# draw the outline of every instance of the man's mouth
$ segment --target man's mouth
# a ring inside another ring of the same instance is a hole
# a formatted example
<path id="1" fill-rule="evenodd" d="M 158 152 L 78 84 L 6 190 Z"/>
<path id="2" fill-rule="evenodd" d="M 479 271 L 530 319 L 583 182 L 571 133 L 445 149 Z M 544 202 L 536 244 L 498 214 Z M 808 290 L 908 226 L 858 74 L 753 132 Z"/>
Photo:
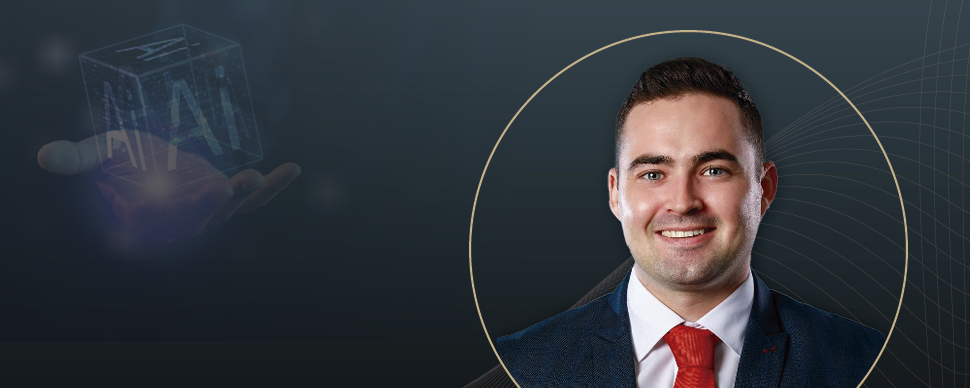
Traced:
<path id="1" fill-rule="evenodd" d="M 713 229 L 714 228 L 699 228 L 701 229 L 689 230 L 663 230 L 659 233 L 665 237 L 674 238 L 687 238 L 701 235 Z"/>

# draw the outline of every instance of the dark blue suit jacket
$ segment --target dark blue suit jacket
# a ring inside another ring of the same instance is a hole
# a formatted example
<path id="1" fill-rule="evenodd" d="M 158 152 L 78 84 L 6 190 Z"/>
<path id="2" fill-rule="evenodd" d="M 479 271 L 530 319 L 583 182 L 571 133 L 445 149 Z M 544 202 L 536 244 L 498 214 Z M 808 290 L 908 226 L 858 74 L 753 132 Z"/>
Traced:
<path id="1" fill-rule="evenodd" d="M 874 362 L 885 341 L 885 336 L 877 331 L 847 319 L 826 313 L 770 290 L 755 276 L 754 302 L 747 327 L 735 387 L 857 387 Z M 635 362 L 627 304 L 628 275 L 614 292 L 546 320 L 520 332 L 496 339 L 496 348 L 505 366 L 521 387 L 636 387 Z"/>

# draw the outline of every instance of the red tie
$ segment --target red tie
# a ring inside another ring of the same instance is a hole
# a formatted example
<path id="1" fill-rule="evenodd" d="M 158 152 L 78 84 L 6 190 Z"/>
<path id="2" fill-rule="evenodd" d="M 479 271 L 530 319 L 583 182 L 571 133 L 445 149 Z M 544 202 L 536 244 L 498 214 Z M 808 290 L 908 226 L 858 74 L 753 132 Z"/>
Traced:
<path id="1" fill-rule="evenodd" d="M 678 369 L 675 380 L 674 388 L 715 388 L 714 357 L 714 349 L 719 340 L 717 336 L 708 330 L 689 327 L 682 324 L 671 329 L 663 338 L 673 353 Z"/>

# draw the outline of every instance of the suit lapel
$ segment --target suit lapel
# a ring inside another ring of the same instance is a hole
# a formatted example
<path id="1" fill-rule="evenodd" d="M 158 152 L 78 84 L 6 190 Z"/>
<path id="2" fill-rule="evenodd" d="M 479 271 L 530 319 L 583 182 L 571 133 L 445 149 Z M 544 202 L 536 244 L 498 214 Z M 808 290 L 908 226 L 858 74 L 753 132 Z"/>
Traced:
<path id="1" fill-rule="evenodd" d="M 788 334 L 782 331 L 777 309 L 773 301 L 770 290 L 753 273 L 755 285 L 754 301 L 746 332 L 735 384 L 735 388 L 759 387 L 778 387 L 781 379 L 788 350 Z"/>
<path id="2" fill-rule="evenodd" d="M 736 388 L 763 387 L 779 387 L 788 350 L 788 334 L 782 331 L 777 309 L 773 301 L 770 291 L 758 277 L 752 272 L 755 284 L 754 301 L 746 332 L 735 384 Z M 585 362 L 591 386 L 636 387 L 635 357 L 633 350 L 629 316 L 627 305 L 627 291 L 630 274 L 629 272 L 613 293 L 606 296 L 608 302 L 602 312 L 598 325 L 594 327 L 589 344 L 589 358 Z"/>
<path id="3" fill-rule="evenodd" d="M 590 366 L 591 386 L 628 387 L 636 387 L 635 358 L 632 343 L 629 314 L 627 308 L 627 292 L 630 273 L 624 279 L 613 293 L 606 296 L 608 302 L 602 312 L 598 324 L 594 329 L 590 340 L 589 359 L 586 364 Z"/>

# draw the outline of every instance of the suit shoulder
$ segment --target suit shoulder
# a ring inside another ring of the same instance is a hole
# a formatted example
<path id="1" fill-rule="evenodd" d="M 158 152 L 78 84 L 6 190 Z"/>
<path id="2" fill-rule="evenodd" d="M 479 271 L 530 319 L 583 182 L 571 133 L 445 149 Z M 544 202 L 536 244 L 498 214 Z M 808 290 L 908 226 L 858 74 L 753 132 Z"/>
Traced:
<path id="1" fill-rule="evenodd" d="M 589 347 L 589 340 L 594 332 L 602 324 L 604 316 L 611 308 L 608 295 L 592 301 L 585 305 L 561 313 L 513 334 L 496 338 L 496 350 L 503 363 L 517 381 L 543 381 L 551 375 L 564 376 L 576 371 L 570 369 L 576 366 L 577 360 L 587 359 Z"/>
<path id="2" fill-rule="evenodd" d="M 886 336 L 881 332 L 846 318 L 819 310 L 809 305 L 794 300 L 785 295 L 772 290 L 772 295 L 778 309 L 782 325 L 788 334 L 793 345 L 813 348 L 822 351 L 836 359 L 842 358 L 870 360 L 869 365 L 874 361 L 886 340 Z"/>
<path id="3" fill-rule="evenodd" d="M 588 333 L 597 322 L 596 318 L 602 314 L 603 309 L 609 309 L 607 297 L 604 296 L 579 307 L 571 309 L 542 321 L 516 333 L 496 338 L 496 348 L 500 356 L 504 359 L 506 355 L 513 356 L 521 352 L 533 353 L 541 351 L 557 351 L 569 346 L 568 341 Z"/>

